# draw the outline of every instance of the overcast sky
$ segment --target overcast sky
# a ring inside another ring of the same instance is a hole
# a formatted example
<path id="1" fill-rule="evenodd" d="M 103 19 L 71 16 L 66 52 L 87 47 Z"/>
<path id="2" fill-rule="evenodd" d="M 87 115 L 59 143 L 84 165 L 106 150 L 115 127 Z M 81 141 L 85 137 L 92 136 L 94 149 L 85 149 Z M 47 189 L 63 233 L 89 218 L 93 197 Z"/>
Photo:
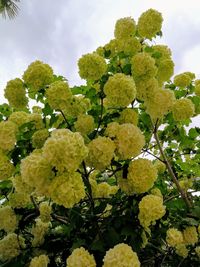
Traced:
<path id="1" fill-rule="evenodd" d="M 171 0 L 166 1 L 162 0 L 72 0 L 27 0 L 25 1 L 21 0 L 19 15 L 13 20 L 4 20 L 0 16 L 0 103 L 4 102 L 3 95 L 3 90 L 8 80 L 21 76 L 29 64 L 37 59 L 49 64 L 52 66 L 56 74 L 60 74 L 66 77 L 69 81 L 70 85 L 80 84 L 81 81 L 78 75 L 77 64 L 77 60 L 81 55 L 95 50 L 98 46 L 103 45 L 113 38 L 113 31 L 116 20 L 122 17 L 132 16 L 136 20 L 142 12 L 150 8 L 155 8 L 163 14 L 164 21 L 163 26 L 163 38 L 158 42 L 167 44 L 172 50 L 176 68 L 176 73 L 183 71 L 191 71 L 196 73 L 198 78 L 200 78 L 200 0 L 179 1 Z"/>

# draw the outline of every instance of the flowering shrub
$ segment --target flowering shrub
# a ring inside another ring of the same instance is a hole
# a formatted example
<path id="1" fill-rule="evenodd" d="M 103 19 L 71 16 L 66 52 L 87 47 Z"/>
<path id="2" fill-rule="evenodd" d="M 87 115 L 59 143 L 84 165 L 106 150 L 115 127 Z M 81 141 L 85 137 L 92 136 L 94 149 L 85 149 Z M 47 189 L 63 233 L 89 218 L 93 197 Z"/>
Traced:
<path id="1" fill-rule="evenodd" d="M 199 266 L 200 248 L 200 201 L 199 197 L 200 185 L 200 156 L 200 129 L 191 124 L 192 118 L 200 114 L 200 82 L 192 72 L 185 72 L 177 75 L 172 79 L 174 68 L 171 51 L 167 46 L 156 44 L 154 38 L 162 35 L 161 29 L 163 18 L 158 11 L 151 9 L 143 13 L 136 22 L 132 17 L 125 17 L 116 22 L 113 40 L 93 52 L 82 56 L 78 62 L 80 77 L 86 80 L 86 85 L 70 87 L 64 77 L 55 75 L 49 65 L 37 60 L 29 65 L 22 77 L 9 81 L 5 89 L 5 96 L 9 104 L 0 104 L 0 266 L 9 267 L 113 267 L 136 267 L 161 266 L 165 267 L 186 266 Z M 31 108 L 32 101 L 36 101 L 38 105 Z"/>

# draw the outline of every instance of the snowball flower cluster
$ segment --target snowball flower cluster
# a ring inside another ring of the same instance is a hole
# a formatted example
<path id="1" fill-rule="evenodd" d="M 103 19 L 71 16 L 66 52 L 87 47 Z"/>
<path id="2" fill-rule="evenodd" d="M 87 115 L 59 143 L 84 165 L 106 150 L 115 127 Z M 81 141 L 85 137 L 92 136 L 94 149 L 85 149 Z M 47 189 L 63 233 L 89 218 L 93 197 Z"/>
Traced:
<path id="1" fill-rule="evenodd" d="M 16 140 L 16 136 L 17 128 L 16 124 L 10 121 L 1 121 L 0 124 L 0 141 L 1 139 L 0 145 L 0 149 L 5 150 L 3 151 L 8 151 L 12 150 L 15 146 Z"/>
<path id="2" fill-rule="evenodd" d="M 110 76 L 104 87 L 104 92 L 106 95 L 107 105 L 114 107 L 125 107 L 129 105 L 135 98 L 136 94 L 136 88 L 135 83 L 132 77 L 126 75 L 121 73 L 117 73 L 112 76 Z"/>
<path id="3" fill-rule="evenodd" d="M 172 110 L 173 105 L 175 101 L 175 99 L 174 92 L 168 89 L 161 89 L 157 91 L 156 91 L 153 97 L 147 101 L 145 102 L 146 108 L 146 112 L 150 115 L 153 120 L 160 119 L 165 115 Z"/>
<path id="4" fill-rule="evenodd" d="M 186 227 L 183 231 L 183 233 L 184 243 L 187 245 L 193 245 L 198 242 L 198 234 L 195 226 L 188 226 L 190 227 Z"/>
<path id="5" fill-rule="evenodd" d="M 153 52 L 151 53 L 156 53 L 158 56 L 159 54 L 159 56 L 155 58 L 156 63 L 158 66 L 160 62 L 165 59 L 171 59 L 171 55 L 172 55 L 171 51 L 169 47 L 165 45 L 153 45 L 152 48 L 153 48 Z"/>
<path id="6" fill-rule="evenodd" d="M 106 182 L 102 182 L 98 184 L 94 179 L 90 179 L 90 182 L 92 190 L 92 194 L 94 198 L 108 198 L 113 195 L 116 194 L 119 188 L 118 186 L 114 186 L 114 185 L 112 186 L 110 185 Z"/>
<path id="7" fill-rule="evenodd" d="M 28 204 L 31 204 L 30 195 L 28 193 L 18 192 L 17 193 L 16 191 L 11 194 L 9 194 L 9 205 L 13 208 L 23 208 L 27 207 Z"/>
<path id="8" fill-rule="evenodd" d="M 6 231 L 7 232 L 14 232 L 14 231 L 17 227 L 17 218 L 15 214 L 13 209 L 9 206 L 4 206 L 0 208 L 0 229 L 2 229 Z"/>
<path id="9" fill-rule="evenodd" d="M 51 108 L 57 110 L 61 110 L 63 111 L 68 104 L 69 100 L 70 102 L 72 98 L 72 93 L 67 82 L 61 81 L 57 81 L 53 83 L 52 83 L 46 91 L 46 95 L 47 101 Z"/>
<path id="10" fill-rule="evenodd" d="M 166 168 L 166 167 L 165 163 L 159 160 L 156 160 L 154 163 L 154 165 L 158 172 L 158 174 L 161 174 L 165 172 Z"/>
<path id="11" fill-rule="evenodd" d="M 66 118 L 71 117 L 76 117 L 82 114 L 87 112 L 91 107 L 90 99 L 88 98 L 82 97 L 84 96 L 81 95 L 77 96 L 73 96 L 71 101 L 66 102 L 66 106 L 63 112 Z"/>
<path id="12" fill-rule="evenodd" d="M 160 61 L 158 65 L 158 69 L 156 77 L 159 82 L 160 86 L 161 85 L 166 81 L 169 81 L 171 77 L 174 73 L 174 63 L 172 59 L 164 59 Z"/>
<path id="13" fill-rule="evenodd" d="M 191 75 L 190 75 L 186 72 L 184 73 L 179 74 L 174 77 L 174 84 L 178 87 L 185 87 L 189 86 L 192 80 L 192 79 Z"/>
<path id="14" fill-rule="evenodd" d="M 49 65 L 37 60 L 29 65 L 27 69 L 24 73 L 23 75 L 23 79 L 25 83 L 29 88 L 29 90 L 30 88 L 29 93 L 35 92 L 34 93 L 38 92 L 38 91 L 51 83 L 53 79 L 53 71 L 51 67 Z"/>
<path id="15" fill-rule="evenodd" d="M 35 257 L 33 258 L 30 263 L 29 267 L 47 267 L 49 262 L 49 259 L 47 255 L 41 255 L 37 257 Z"/>
<path id="16" fill-rule="evenodd" d="M 80 132 L 83 136 L 88 134 L 92 132 L 93 131 L 95 127 L 94 118 L 90 115 L 84 114 L 82 114 L 78 116 L 77 120 L 74 125 L 75 128 L 77 132 Z"/>
<path id="17" fill-rule="evenodd" d="M 108 124 L 104 133 L 105 135 L 106 136 L 107 136 L 111 138 L 115 138 L 119 129 L 120 126 L 119 123 L 116 122 L 112 122 Z"/>
<path id="18" fill-rule="evenodd" d="M 51 215 L 52 209 L 51 204 L 50 206 L 48 202 L 43 202 L 39 205 L 40 219 L 44 222 L 49 222 L 51 219 Z"/>
<path id="19" fill-rule="evenodd" d="M 29 122 L 29 116 L 30 114 L 23 111 L 17 111 L 15 112 L 14 112 L 9 116 L 8 121 L 10 121 L 14 123 L 19 127 L 23 125 L 24 124 Z"/>
<path id="20" fill-rule="evenodd" d="M 52 168 L 47 159 L 43 157 L 41 152 L 39 151 L 35 151 L 21 161 L 21 171 L 22 181 L 31 187 L 32 187 L 36 189 L 36 191 L 45 193 L 50 182 L 54 175 Z"/>
<path id="21" fill-rule="evenodd" d="M 138 156 L 140 153 L 142 148 L 145 144 L 145 139 L 140 129 L 136 126 L 132 124 L 128 123 L 120 125 L 119 126 L 118 131 L 116 134 L 116 139 L 115 144 L 116 142 L 117 152 L 118 154 L 121 159 L 127 159 L 129 158 Z"/>
<path id="22" fill-rule="evenodd" d="M 7 179 L 11 177 L 15 170 L 14 166 L 13 165 L 9 160 L 9 158 L 5 155 L 1 149 L 0 150 L 0 180 L 2 180 Z"/>
<path id="23" fill-rule="evenodd" d="M 96 53 L 91 53 L 87 54 L 86 54 L 81 57 L 78 62 L 79 72 L 80 77 L 84 79 L 93 80 L 97 80 L 101 78 L 104 73 L 105 75 L 105 73 L 107 69 L 107 65 L 105 59 Z"/>
<path id="24" fill-rule="evenodd" d="M 157 67 L 156 67 L 154 58 L 149 54 L 144 52 L 140 52 L 133 57 L 131 61 L 132 67 L 132 73 L 133 77 L 137 80 L 147 80 L 155 76 L 157 72 Z"/>
<path id="25" fill-rule="evenodd" d="M 98 168 L 96 169 L 102 170 L 109 166 L 114 155 L 115 147 L 115 145 L 113 141 L 108 137 L 103 137 L 99 136 L 91 141 L 88 146 L 89 151 L 88 156 L 86 160 L 87 164 L 91 167 Z"/>
<path id="26" fill-rule="evenodd" d="M 35 129 L 38 130 L 44 128 L 44 125 L 41 114 L 36 113 L 33 113 L 29 114 L 29 122 L 32 122 Z"/>
<path id="27" fill-rule="evenodd" d="M 67 267 L 96 267 L 96 263 L 93 255 L 90 254 L 87 250 L 82 247 L 75 249 L 72 253 L 67 259 L 66 264 L 67 262 Z"/>
<path id="28" fill-rule="evenodd" d="M 136 29 L 136 24 L 134 20 L 130 17 L 126 17 L 118 20 L 117 21 L 115 25 L 115 30 L 114 32 L 115 38 L 120 39 L 126 39 L 135 35 Z"/>
<path id="29" fill-rule="evenodd" d="M 140 265 L 140 263 L 137 255 L 128 244 L 120 243 L 107 251 L 105 257 L 104 255 L 103 263 L 104 261 L 103 267 L 123 267 L 121 266 L 128 267 L 139 267 Z"/>
<path id="30" fill-rule="evenodd" d="M 49 188 L 49 195 L 53 201 L 54 202 L 59 205 L 63 205 L 66 208 L 71 208 L 76 204 L 82 199 L 85 197 L 85 191 L 84 184 L 82 178 L 80 174 L 76 172 L 72 173 L 68 173 L 66 172 L 59 176 L 56 176 L 52 182 Z"/>
<path id="31" fill-rule="evenodd" d="M 9 81 L 6 86 L 4 93 L 5 98 L 7 99 L 11 107 L 18 109 L 22 109 L 26 107 L 28 102 L 28 100 L 26 96 L 26 93 L 24 85 L 21 79 L 17 78 L 13 80 L 11 80 Z"/>
<path id="32" fill-rule="evenodd" d="M 181 244 L 176 246 L 176 251 L 175 249 L 176 254 L 180 256 L 180 257 L 187 258 L 189 252 L 185 245 L 186 244 Z"/>
<path id="33" fill-rule="evenodd" d="M 47 129 L 45 128 L 46 129 L 41 129 L 35 132 L 32 136 L 32 143 L 34 148 L 42 148 L 42 147 L 44 144 L 46 140 L 49 136 L 49 133 Z"/>
<path id="34" fill-rule="evenodd" d="M 157 220 L 162 218 L 165 214 L 165 207 L 163 204 L 163 198 L 162 198 L 159 196 L 152 195 L 148 195 L 144 197 L 143 197 L 139 204 L 139 215 L 138 217 L 141 225 L 145 228 L 147 228 L 153 223 Z"/>
<path id="35" fill-rule="evenodd" d="M 141 14 L 141 15 L 139 18 L 137 26 L 137 29 L 140 36 L 145 38 L 152 39 L 157 33 L 161 31 L 163 19 L 161 13 L 153 9 L 150 9 Z"/>
<path id="36" fill-rule="evenodd" d="M 147 100 L 152 98 L 157 90 L 159 90 L 159 87 L 158 82 L 156 78 L 151 78 L 147 80 L 140 80 L 136 81 L 137 95 L 137 99 L 142 100 Z"/>
<path id="37" fill-rule="evenodd" d="M 183 243 L 183 236 L 182 232 L 174 228 L 171 228 L 167 230 L 166 236 L 166 240 L 169 245 L 169 246 L 174 247 Z"/>
<path id="38" fill-rule="evenodd" d="M 24 239 L 20 236 L 16 236 L 18 235 L 14 233 L 10 233 L 2 239 L 0 241 L 0 259 L 1 261 L 5 261 L 10 260 L 16 257 L 20 254 L 21 250 L 20 247 L 24 248 Z"/>
<path id="39" fill-rule="evenodd" d="M 137 125 L 138 121 L 138 114 L 135 110 L 130 108 L 128 108 L 124 109 L 120 114 L 119 121 L 120 124 L 129 123 L 134 124 L 132 125 Z"/>
<path id="40" fill-rule="evenodd" d="M 117 53 L 122 52 L 127 55 L 133 56 L 134 55 L 140 51 L 141 51 L 141 44 L 138 39 L 134 37 L 129 37 L 131 38 L 123 39 L 116 39 L 116 43 L 115 41 L 116 46 L 115 49 Z"/>
<path id="41" fill-rule="evenodd" d="M 84 143 L 84 140 L 80 133 L 74 133 L 67 129 L 58 129 L 53 131 L 51 137 L 48 138 L 45 143 L 43 147 L 43 155 L 45 159 L 49 162 L 51 166 L 55 168 L 59 171 L 62 172 L 66 170 L 66 171 L 71 172 L 76 171 L 83 159 L 87 156 L 88 150 Z"/>
<path id="42" fill-rule="evenodd" d="M 195 80 L 195 94 L 200 97 L 200 79 L 196 79 L 198 80 Z"/>
<path id="43" fill-rule="evenodd" d="M 127 178 L 128 182 L 132 189 L 132 191 L 138 194 L 146 192 L 152 187 L 153 187 L 155 180 L 156 182 L 157 174 L 157 170 L 154 166 L 150 160 L 141 158 L 131 162 L 128 168 L 128 174 Z"/>
<path id="44" fill-rule="evenodd" d="M 173 116 L 176 121 L 182 121 L 190 118 L 194 115 L 195 109 L 195 107 L 193 103 L 190 99 L 185 98 L 181 98 L 181 99 L 176 100 L 173 106 L 172 110 Z"/>
<path id="45" fill-rule="evenodd" d="M 33 226 L 31 230 L 31 234 L 33 235 L 32 244 L 33 247 L 37 247 L 40 246 L 44 243 L 44 239 L 46 234 L 48 231 L 50 225 L 47 221 L 47 223 L 42 221 L 41 219 L 36 219 L 35 222 L 36 222 L 34 226 Z"/>

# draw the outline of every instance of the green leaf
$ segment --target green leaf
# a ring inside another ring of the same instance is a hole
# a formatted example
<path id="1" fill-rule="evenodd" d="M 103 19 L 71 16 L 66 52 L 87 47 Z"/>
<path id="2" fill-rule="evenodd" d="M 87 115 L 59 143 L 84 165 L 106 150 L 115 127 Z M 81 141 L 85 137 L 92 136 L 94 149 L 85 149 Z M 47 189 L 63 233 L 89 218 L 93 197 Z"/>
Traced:
<path id="1" fill-rule="evenodd" d="M 45 103 L 45 105 L 43 109 L 42 110 L 42 111 L 45 116 L 52 115 L 53 111 L 49 104 L 47 103 Z"/>
<path id="2" fill-rule="evenodd" d="M 91 247 L 91 250 L 103 252 L 105 251 L 105 245 L 103 241 L 104 240 L 95 240 L 97 241 L 93 241 L 93 244 L 92 242 L 90 249 Z"/>

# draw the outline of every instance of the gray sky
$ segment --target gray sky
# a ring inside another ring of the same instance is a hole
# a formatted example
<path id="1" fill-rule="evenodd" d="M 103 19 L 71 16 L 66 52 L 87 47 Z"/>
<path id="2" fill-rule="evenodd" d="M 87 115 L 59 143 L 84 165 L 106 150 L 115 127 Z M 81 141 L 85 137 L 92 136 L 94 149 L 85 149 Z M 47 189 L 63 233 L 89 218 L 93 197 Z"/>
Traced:
<path id="1" fill-rule="evenodd" d="M 70 85 L 80 84 L 82 82 L 78 76 L 77 61 L 81 55 L 92 51 L 109 41 L 113 36 L 114 27 L 116 20 L 122 17 L 131 16 L 137 19 L 141 13 L 149 8 L 155 8 L 163 14 L 164 21 L 163 28 L 163 39 L 158 39 L 157 43 L 166 43 L 172 50 L 176 68 L 176 73 L 183 71 L 191 71 L 196 73 L 198 78 L 200 78 L 200 1 L 196 0 L 183 1 L 167 0 L 103 0 L 59 0 L 55 1 L 49 0 L 21 0 L 19 15 L 13 20 L 3 20 L 0 16 L 0 103 L 4 102 L 3 95 L 3 90 L 8 80 L 21 76 L 29 64 L 37 59 L 45 62 L 51 65 L 56 74 L 60 74 L 66 77 L 69 81 Z"/>

